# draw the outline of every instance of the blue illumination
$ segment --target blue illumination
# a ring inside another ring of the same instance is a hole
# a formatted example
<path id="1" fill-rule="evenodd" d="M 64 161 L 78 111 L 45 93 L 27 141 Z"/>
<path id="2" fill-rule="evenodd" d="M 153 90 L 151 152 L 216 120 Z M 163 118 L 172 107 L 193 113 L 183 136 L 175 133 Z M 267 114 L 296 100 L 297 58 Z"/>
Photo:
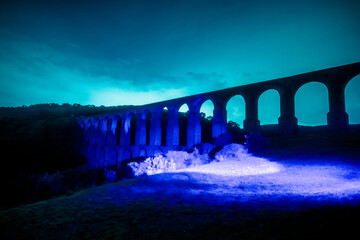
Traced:
<path id="1" fill-rule="evenodd" d="M 344 164 L 340 160 L 329 163 L 329 159 L 320 159 L 314 160 L 308 159 L 290 160 L 282 163 L 270 161 L 264 158 L 255 157 L 248 154 L 241 145 L 235 144 L 225 146 L 223 150 L 217 153 L 214 161 L 205 164 L 204 155 L 189 154 L 184 152 L 172 152 L 168 157 L 160 156 L 148 159 L 148 164 L 141 167 L 149 176 L 154 174 L 157 176 L 151 176 L 164 182 L 162 186 L 166 186 L 166 181 L 184 181 L 184 184 L 192 183 L 195 187 L 186 188 L 182 190 L 191 195 L 209 195 L 220 196 L 225 201 L 229 200 L 234 201 L 246 201 L 262 198 L 272 201 L 277 198 L 284 198 L 293 199 L 290 201 L 301 201 L 301 199 L 305 199 L 317 202 L 335 201 L 339 202 L 359 199 L 360 194 L 360 176 L 359 172 L 360 168 L 359 164 Z M 175 157 L 186 159 L 192 158 L 189 167 L 179 164 L 180 160 Z M 168 174 L 159 174 L 164 172 Z M 168 191 L 177 191 L 175 189 Z"/>
<path id="2" fill-rule="evenodd" d="M 337 164 L 321 164 L 320 162 L 306 165 L 302 164 L 305 159 L 290 164 L 282 165 L 262 159 L 264 161 L 258 161 L 260 164 L 256 167 L 256 163 L 248 165 L 237 161 L 227 161 L 219 162 L 183 170 L 180 172 L 204 173 L 191 176 L 199 183 L 211 184 L 215 187 L 205 192 L 219 195 L 249 197 L 257 195 L 271 197 L 271 196 L 308 197 L 318 200 L 351 198 L 359 196 L 360 190 L 360 182 L 359 167 Z M 255 163 L 257 161 L 257 157 L 252 157 Z M 198 193 L 202 192 L 201 188 Z"/>

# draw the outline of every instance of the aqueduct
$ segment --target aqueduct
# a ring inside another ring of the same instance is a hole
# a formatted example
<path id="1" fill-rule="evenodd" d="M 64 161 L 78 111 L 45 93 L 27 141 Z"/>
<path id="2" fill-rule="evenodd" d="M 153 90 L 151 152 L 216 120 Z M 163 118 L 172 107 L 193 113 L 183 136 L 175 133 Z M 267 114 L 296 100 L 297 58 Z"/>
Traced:
<path id="1" fill-rule="evenodd" d="M 139 106 L 135 106 L 131 108 L 114 112 L 88 117 L 77 118 L 84 131 L 86 153 L 90 167 L 97 167 L 117 165 L 122 161 L 134 158 L 152 156 L 158 152 L 163 153 L 172 150 L 191 148 L 201 142 L 200 108 L 205 101 L 211 100 L 214 106 L 212 126 L 212 138 L 216 139 L 227 132 L 227 117 L 226 106 L 228 101 L 235 95 L 241 95 L 245 101 L 245 112 L 244 129 L 250 133 L 259 133 L 260 123 L 258 119 L 258 100 L 262 93 L 272 89 L 277 91 L 280 96 L 280 116 L 278 120 L 279 128 L 282 134 L 287 135 L 295 134 L 297 130 L 297 119 L 295 115 L 295 94 L 301 86 L 310 82 L 319 82 L 325 85 L 328 91 L 329 101 L 329 111 L 327 115 L 327 124 L 329 129 L 338 130 L 346 128 L 349 123 L 348 116 L 345 109 L 345 88 L 349 81 L 360 73 L 360 62 L 352 64 L 321 70 L 288 77 L 246 85 L 190 96 Z M 189 107 L 187 128 L 179 127 L 179 109 L 184 103 Z M 162 125 L 161 118 L 164 108 L 167 109 L 167 117 L 166 130 Z M 178 137 L 186 131 L 186 143 L 181 143 Z"/>

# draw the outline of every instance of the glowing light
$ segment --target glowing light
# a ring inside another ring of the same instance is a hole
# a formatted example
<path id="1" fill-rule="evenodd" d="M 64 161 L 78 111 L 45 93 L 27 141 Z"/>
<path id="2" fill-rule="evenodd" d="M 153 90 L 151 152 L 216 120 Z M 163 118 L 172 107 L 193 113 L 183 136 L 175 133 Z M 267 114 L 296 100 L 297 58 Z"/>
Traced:
<path id="1" fill-rule="evenodd" d="M 191 153 L 173 151 L 169 154 L 147 159 L 147 164 L 136 166 L 137 171 L 141 170 L 141 176 L 144 172 L 163 182 L 161 186 L 166 186 L 166 182 L 170 181 L 183 182 L 187 187 L 190 181 L 192 186 L 182 190 L 191 195 L 203 195 L 209 194 L 220 196 L 223 201 L 247 201 L 257 199 L 268 199 L 265 201 L 275 201 L 279 198 L 291 199 L 291 201 L 301 201 L 305 199 L 314 202 L 326 202 L 330 200 L 336 202 L 360 200 L 360 163 L 345 164 L 340 161 L 329 163 L 329 159 L 320 159 L 316 160 L 306 159 L 284 161 L 280 163 L 249 155 L 240 144 L 231 144 L 226 146 L 215 155 L 215 160 L 211 161 L 206 154 L 201 155 L 197 152 Z"/>
<path id="2" fill-rule="evenodd" d="M 241 197 L 245 199 L 249 198 L 260 197 L 272 198 L 281 196 L 293 199 L 300 198 L 305 198 L 317 201 L 340 200 L 349 199 L 347 200 L 355 199 L 360 197 L 360 180 L 359 167 L 338 164 L 326 165 L 320 163 L 304 165 L 300 160 L 291 164 L 281 165 L 274 162 L 264 161 L 264 165 L 242 165 L 241 161 L 227 161 L 211 163 L 210 164 L 187 169 L 179 170 L 179 172 L 191 174 L 191 178 L 199 184 L 209 184 L 213 187 L 210 189 L 190 189 L 191 194 L 200 194 L 204 192 L 217 195 L 232 197 Z"/>
<path id="3" fill-rule="evenodd" d="M 242 160 L 228 160 L 221 162 L 215 162 L 208 164 L 189 168 L 178 170 L 176 172 L 194 172 L 206 174 L 212 174 L 222 176 L 240 176 L 255 175 L 273 173 L 277 172 L 281 169 L 281 165 L 273 162 L 270 162 L 266 160 L 261 158 L 252 157 L 245 162 Z M 252 158 L 253 162 L 250 162 L 251 160 Z"/>

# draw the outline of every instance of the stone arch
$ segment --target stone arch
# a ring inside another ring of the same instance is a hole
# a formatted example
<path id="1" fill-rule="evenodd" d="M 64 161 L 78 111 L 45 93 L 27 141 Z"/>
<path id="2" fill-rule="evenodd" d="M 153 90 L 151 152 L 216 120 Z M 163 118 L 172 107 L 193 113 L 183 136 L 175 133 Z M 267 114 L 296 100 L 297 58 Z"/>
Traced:
<path id="1" fill-rule="evenodd" d="M 133 159 L 133 155 L 131 149 L 127 148 L 129 149 L 125 149 L 123 152 L 122 157 L 122 161 L 132 161 Z"/>
<path id="2" fill-rule="evenodd" d="M 329 94 L 328 87 L 324 83 L 317 81 L 311 81 L 299 86 L 295 93 L 295 115 L 298 120 L 299 125 L 311 126 L 320 125 L 327 125 L 327 114 L 329 111 Z"/>
<path id="3" fill-rule="evenodd" d="M 161 112 L 161 146 L 166 146 L 167 129 L 168 121 L 168 108 L 166 107 L 164 107 Z"/>
<path id="4" fill-rule="evenodd" d="M 212 125 L 215 106 L 212 100 L 208 99 L 202 103 L 200 108 L 199 110 L 201 118 L 200 120 L 201 130 L 201 142 L 206 143 L 212 143 Z"/>
<path id="5" fill-rule="evenodd" d="M 360 74 L 351 79 L 347 84 L 345 88 L 345 105 L 346 111 L 349 117 L 349 124 L 360 124 L 360 92 L 359 94 L 360 88 Z"/>
<path id="6" fill-rule="evenodd" d="M 258 100 L 258 114 L 260 122 L 261 125 L 270 124 L 278 124 L 278 120 L 280 116 L 280 96 L 279 92 L 275 89 L 269 89 L 263 92 L 262 92 Z"/>
<path id="7" fill-rule="evenodd" d="M 182 104 L 178 111 L 178 117 L 179 125 L 178 123 L 179 129 L 179 145 L 182 146 L 186 146 L 187 144 L 187 136 L 188 120 L 189 108 L 186 102 L 183 104 Z"/>

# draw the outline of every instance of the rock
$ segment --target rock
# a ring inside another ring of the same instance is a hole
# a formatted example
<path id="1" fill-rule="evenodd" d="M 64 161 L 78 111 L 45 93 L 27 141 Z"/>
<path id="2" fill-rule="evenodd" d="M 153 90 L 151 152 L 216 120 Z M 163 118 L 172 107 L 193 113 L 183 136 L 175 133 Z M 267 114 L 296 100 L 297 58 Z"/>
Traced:
<path id="1" fill-rule="evenodd" d="M 243 145 L 239 144 L 231 144 L 224 146 L 217 154 L 216 152 L 215 159 L 217 161 L 222 161 L 226 159 L 232 159 L 241 160 L 242 157 L 247 156 L 249 155 L 246 148 Z"/>

